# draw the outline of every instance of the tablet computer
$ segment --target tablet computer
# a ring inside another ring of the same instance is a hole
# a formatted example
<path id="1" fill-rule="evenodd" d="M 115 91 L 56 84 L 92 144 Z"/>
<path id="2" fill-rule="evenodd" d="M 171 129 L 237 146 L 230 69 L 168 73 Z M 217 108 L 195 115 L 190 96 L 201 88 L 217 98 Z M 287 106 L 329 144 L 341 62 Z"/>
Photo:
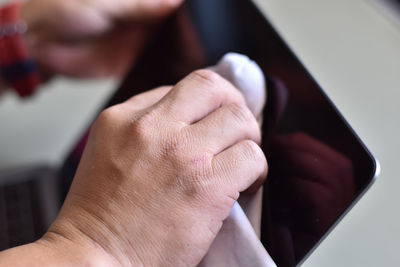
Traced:
<path id="1" fill-rule="evenodd" d="M 305 259 L 370 186 L 374 180 L 379 169 L 377 162 L 325 94 L 318 84 L 288 47 L 273 27 L 250 0 L 187 0 L 184 5 L 159 28 L 155 30 L 153 37 L 119 89 L 108 104 L 113 105 L 121 102 L 135 94 L 163 85 L 174 84 L 194 70 L 213 65 L 227 52 L 238 52 L 248 56 L 259 64 L 267 79 L 267 103 L 264 113 L 263 136 L 263 149 L 269 162 L 269 174 L 264 189 L 261 241 L 278 266 L 295 266 L 301 264 Z"/>

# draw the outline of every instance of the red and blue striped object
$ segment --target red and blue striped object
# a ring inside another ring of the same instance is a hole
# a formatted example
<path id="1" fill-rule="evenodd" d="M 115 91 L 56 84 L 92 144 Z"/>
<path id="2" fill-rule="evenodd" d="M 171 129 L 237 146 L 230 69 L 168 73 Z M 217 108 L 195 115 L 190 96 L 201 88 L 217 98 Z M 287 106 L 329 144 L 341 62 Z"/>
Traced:
<path id="1" fill-rule="evenodd" d="M 34 93 L 41 81 L 35 64 L 33 60 L 30 56 L 23 35 L 27 27 L 25 23 L 20 20 L 20 3 L 15 3 L 0 8 L 0 74 L 3 81 L 17 92 L 22 97 L 30 96 Z"/>

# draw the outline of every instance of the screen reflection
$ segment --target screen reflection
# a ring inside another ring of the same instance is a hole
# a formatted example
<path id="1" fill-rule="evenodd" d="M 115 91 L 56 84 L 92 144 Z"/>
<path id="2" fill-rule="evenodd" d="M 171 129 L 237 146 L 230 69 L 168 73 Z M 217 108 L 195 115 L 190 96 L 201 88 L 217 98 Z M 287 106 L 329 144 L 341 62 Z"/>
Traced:
<path id="1" fill-rule="evenodd" d="M 135 64 L 123 84 L 108 104 L 113 105 L 121 102 L 135 94 L 161 85 L 174 84 L 193 70 L 213 65 L 227 52 L 236 52 L 248 55 L 260 65 L 267 78 L 268 99 L 264 114 L 263 135 L 263 149 L 269 162 L 269 176 L 264 188 L 262 227 L 262 242 L 278 266 L 293 266 L 302 261 L 307 253 L 316 245 L 345 210 L 371 182 L 375 166 L 369 154 L 320 90 L 316 83 L 298 61 L 264 18 L 249 0 L 188 0 L 183 7 L 156 32 L 153 39 L 140 59 Z M 79 157 L 74 150 L 63 168 L 64 184 L 68 185 L 72 179 Z"/>

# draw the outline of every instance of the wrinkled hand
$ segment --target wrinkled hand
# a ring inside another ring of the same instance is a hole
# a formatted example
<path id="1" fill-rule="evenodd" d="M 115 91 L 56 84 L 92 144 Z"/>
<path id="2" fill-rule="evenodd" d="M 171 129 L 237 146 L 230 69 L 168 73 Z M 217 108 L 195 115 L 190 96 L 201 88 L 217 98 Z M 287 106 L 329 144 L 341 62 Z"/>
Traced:
<path id="1" fill-rule="evenodd" d="M 152 24 L 172 11 L 180 4 L 183 0 L 120 0 L 116 1 L 96 0 L 31 0 L 23 3 L 21 12 L 22 18 L 27 22 L 29 29 L 27 36 L 28 45 L 40 68 L 49 74 L 54 74 L 58 73 L 81 77 L 92 76 L 123 75 L 134 61 L 145 44 L 151 31 Z"/>
<path id="2" fill-rule="evenodd" d="M 211 71 L 202 70 L 193 73 L 173 87 L 162 87 L 134 97 L 126 102 L 105 110 L 93 125 L 88 142 L 70 192 L 59 217 L 41 242 L 71 243 L 75 246 L 91 247 L 104 252 L 123 265 L 168 266 L 192 266 L 197 265 L 207 251 L 240 193 L 255 184 L 261 184 L 266 175 L 267 163 L 263 153 L 258 144 L 261 137 L 257 122 L 247 107 L 241 94 L 230 83 Z"/>

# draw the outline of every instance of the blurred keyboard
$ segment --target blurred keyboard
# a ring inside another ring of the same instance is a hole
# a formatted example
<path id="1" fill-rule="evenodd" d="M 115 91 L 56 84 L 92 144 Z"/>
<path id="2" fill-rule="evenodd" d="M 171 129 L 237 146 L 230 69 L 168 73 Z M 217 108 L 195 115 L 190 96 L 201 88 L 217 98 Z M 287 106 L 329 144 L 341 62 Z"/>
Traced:
<path id="1" fill-rule="evenodd" d="M 33 167 L 29 168 L 21 168 L 10 170 L 0 171 L 0 250 L 2 250 L 34 241 L 41 237 L 46 231 L 56 216 L 60 207 L 60 203 L 58 193 L 58 180 L 56 171 L 47 167 Z"/>

